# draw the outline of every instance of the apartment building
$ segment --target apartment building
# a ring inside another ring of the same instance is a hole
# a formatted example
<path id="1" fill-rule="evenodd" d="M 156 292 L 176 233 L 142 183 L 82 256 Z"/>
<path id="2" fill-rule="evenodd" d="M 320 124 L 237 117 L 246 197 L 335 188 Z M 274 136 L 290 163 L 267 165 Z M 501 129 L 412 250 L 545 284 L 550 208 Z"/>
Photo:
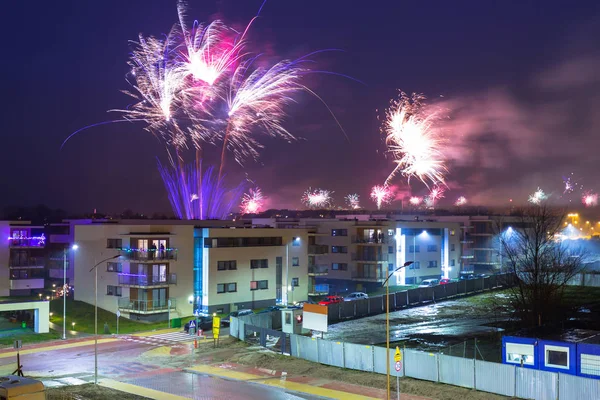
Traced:
<path id="1" fill-rule="evenodd" d="M 224 221 L 70 221 L 73 231 L 73 241 L 79 248 L 73 252 L 75 299 L 93 303 L 96 285 L 98 289 L 98 307 L 114 312 L 119 311 L 123 317 L 141 320 L 162 320 L 168 317 L 187 316 L 197 313 L 228 312 L 239 309 L 255 308 L 307 299 L 308 284 L 307 277 L 307 257 L 308 237 L 306 229 L 279 229 L 254 227 L 244 222 Z"/>
<path id="2" fill-rule="evenodd" d="M 0 279 L 0 296 L 9 296 L 29 295 L 42 292 L 45 284 L 45 254 L 46 238 L 43 227 L 33 226 L 28 222 L 18 221 L 0 221 L 0 234 L 2 238 L 0 249 L 0 274 L 4 279 Z"/>

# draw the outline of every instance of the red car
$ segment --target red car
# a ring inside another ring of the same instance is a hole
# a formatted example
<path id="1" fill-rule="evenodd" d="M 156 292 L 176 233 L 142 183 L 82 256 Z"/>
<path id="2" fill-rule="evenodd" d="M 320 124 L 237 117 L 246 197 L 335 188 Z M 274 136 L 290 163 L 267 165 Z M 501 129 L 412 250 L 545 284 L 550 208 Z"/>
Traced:
<path id="1" fill-rule="evenodd" d="M 441 285 L 442 285 L 446 284 L 451 283 L 451 279 L 445 278 L 444 278 L 439 281 L 440 286 Z"/>
<path id="2" fill-rule="evenodd" d="M 343 298 L 339 296 L 327 296 L 326 298 L 318 303 L 320 305 L 327 305 L 339 303 L 343 302 Z"/>

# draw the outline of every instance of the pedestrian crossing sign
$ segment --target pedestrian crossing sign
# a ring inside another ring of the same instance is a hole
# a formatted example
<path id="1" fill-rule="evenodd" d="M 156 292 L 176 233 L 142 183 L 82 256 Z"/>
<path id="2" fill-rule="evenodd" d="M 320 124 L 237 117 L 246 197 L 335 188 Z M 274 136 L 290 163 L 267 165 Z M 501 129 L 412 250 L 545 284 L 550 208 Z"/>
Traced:
<path id="1" fill-rule="evenodd" d="M 194 328 L 195 330 L 196 326 L 196 322 L 193 320 L 192 319 L 189 323 L 189 327 L 190 329 Z"/>

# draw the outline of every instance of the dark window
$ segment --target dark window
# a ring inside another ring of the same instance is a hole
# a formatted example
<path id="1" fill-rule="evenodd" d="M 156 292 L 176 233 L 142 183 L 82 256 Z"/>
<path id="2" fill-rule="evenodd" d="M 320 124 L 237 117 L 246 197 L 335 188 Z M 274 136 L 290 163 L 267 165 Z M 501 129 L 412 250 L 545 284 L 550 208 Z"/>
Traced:
<path id="1" fill-rule="evenodd" d="M 345 246 L 331 246 L 331 249 L 332 253 L 347 253 L 347 247 Z"/>
<path id="2" fill-rule="evenodd" d="M 409 266 L 409 269 L 420 269 L 420 261 L 415 261 L 414 263 Z"/>
<path id="3" fill-rule="evenodd" d="M 122 265 L 121 263 L 107 262 L 107 272 L 122 272 Z"/>
<path id="4" fill-rule="evenodd" d="M 281 237 L 242 237 L 238 238 L 232 237 L 228 237 L 224 238 L 204 238 L 204 248 L 223 247 L 252 247 L 275 246 L 281 246 L 283 241 Z"/>
<path id="5" fill-rule="evenodd" d="M 218 261 L 217 266 L 219 271 L 220 270 L 236 270 L 237 268 L 237 261 L 235 260 L 230 260 L 228 261 Z"/>
<path id="6" fill-rule="evenodd" d="M 225 293 L 225 284 L 217 284 L 217 293 Z"/>
<path id="7" fill-rule="evenodd" d="M 292 278 L 291 281 L 291 286 L 294 287 L 298 287 L 299 285 L 299 278 Z"/>
<path id="8" fill-rule="evenodd" d="M 332 270 L 339 270 L 346 271 L 348 267 L 348 264 L 346 263 L 332 263 Z"/>
<path id="9" fill-rule="evenodd" d="M 420 252 L 420 246 L 418 245 L 410 245 L 409 248 L 409 253 L 413 253 Z"/>
<path id="10" fill-rule="evenodd" d="M 299 266 L 299 257 L 293 257 L 292 260 L 292 266 Z"/>
<path id="11" fill-rule="evenodd" d="M 122 248 L 122 239 L 109 239 L 111 238 L 107 239 L 107 248 L 111 248 L 118 249 Z"/>
<path id="12" fill-rule="evenodd" d="M 227 286 L 227 292 L 237 292 L 237 283 L 228 283 Z"/>
<path id="13" fill-rule="evenodd" d="M 546 365 L 554 365 L 567 367 L 568 365 L 568 352 L 565 351 L 547 350 L 546 349 L 547 355 Z"/>
<path id="14" fill-rule="evenodd" d="M 455 261 L 456 260 L 452 259 L 450 261 L 450 266 L 455 266 Z"/>
<path id="15" fill-rule="evenodd" d="M 393 263 L 389 263 L 388 266 L 388 271 L 392 272 L 393 270 L 394 272 L 394 265 Z"/>
<path id="16" fill-rule="evenodd" d="M 332 236 L 347 236 L 348 234 L 347 229 L 332 229 Z"/>
<path id="17" fill-rule="evenodd" d="M 268 268 L 268 259 L 261 259 L 257 260 L 251 260 L 251 269 L 264 268 Z"/>
<path id="18" fill-rule="evenodd" d="M 450 244 L 450 251 L 455 251 L 455 244 Z"/>
<path id="19" fill-rule="evenodd" d="M 433 244 L 435 245 L 428 245 L 427 247 L 427 251 L 430 252 L 436 252 L 437 250 L 437 245 Z"/>
<path id="20" fill-rule="evenodd" d="M 260 280 L 262 281 L 258 281 L 258 288 L 262 290 L 263 289 L 268 289 L 268 280 Z"/>
<path id="21" fill-rule="evenodd" d="M 390 254 L 394 254 L 394 246 L 388 246 L 388 253 Z"/>
<path id="22" fill-rule="evenodd" d="M 437 260 L 432 260 L 434 261 L 429 261 L 428 264 L 427 268 L 437 268 L 438 264 Z"/>
<path id="23" fill-rule="evenodd" d="M 107 285 L 107 295 L 116 296 L 122 296 L 122 287 L 119 286 Z"/>

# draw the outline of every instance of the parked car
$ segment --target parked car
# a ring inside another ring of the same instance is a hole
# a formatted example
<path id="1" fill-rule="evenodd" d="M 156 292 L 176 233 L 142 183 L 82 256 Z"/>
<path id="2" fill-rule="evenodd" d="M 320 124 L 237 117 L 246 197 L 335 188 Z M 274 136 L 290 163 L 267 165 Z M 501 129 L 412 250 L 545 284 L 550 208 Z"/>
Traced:
<path id="1" fill-rule="evenodd" d="M 212 330 L 213 322 L 213 317 L 211 316 L 201 316 L 196 319 L 192 319 L 185 324 L 184 327 L 184 331 L 189 334 L 190 324 L 193 321 L 197 321 L 198 325 L 197 324 L 197 329 L 202 329 L 203 331 L 207 331 Z"/>
<path id="2" fill-rule="evenodd" d="M 295 306 L 299 308 L 303 308 L 304 306 L 304 304 L 315 304 L 308 301 L 300 301 L 295 303 Z"/>
<path id="3" fill-rule="evenodd" d="M 452 280 L 448 278 L 444 278 L 440 279 L 439 283 L 440 285 L 444 285 L 452 282 Z"/>
<path id="4" fill-rule="evenodd" d="M 366 293 L 360 292 L 355 292 L 351 293 L 344 298 L 344 301 L 352 301 L 362 299 L 368 299 L 368 295 Z"/>
<path id="5" fill-rule="evenodd" d="M 420 288 L 427 287 L 431 287 L 435 286 L 439 284 L 439 280 L 437 279 L 426 279 L 425 281 L 424 279 L 418 287 Z"/>
<path id="6" fill-rule="evenodd" d="M 476 278 L 474 274 L 462 274 L 459 279 L 462 280 L 469 280 L 474 279 Z"/>
<path id="7" fill-rule="evenodd" d="M 233 317 L 238 317 L 240 316 L 253 314 L 253 311 L 248 309 L 244 309 L 246 310 L 241 310 L 232 312 L 224 318 L 221 321 L 221 325 L 224 326 L 229 326 L 230 324 L 230 319 L 233 315 Z"/>
<path id="8" fill-rule="evenodd" d="M 339 303 L 343 302 L 343 298 L 341 296 L 337 296 L 333 295 L 332 296 L 328 296 L 323 300 L 318 303 L 320 305 L 327 305 Z"/>

